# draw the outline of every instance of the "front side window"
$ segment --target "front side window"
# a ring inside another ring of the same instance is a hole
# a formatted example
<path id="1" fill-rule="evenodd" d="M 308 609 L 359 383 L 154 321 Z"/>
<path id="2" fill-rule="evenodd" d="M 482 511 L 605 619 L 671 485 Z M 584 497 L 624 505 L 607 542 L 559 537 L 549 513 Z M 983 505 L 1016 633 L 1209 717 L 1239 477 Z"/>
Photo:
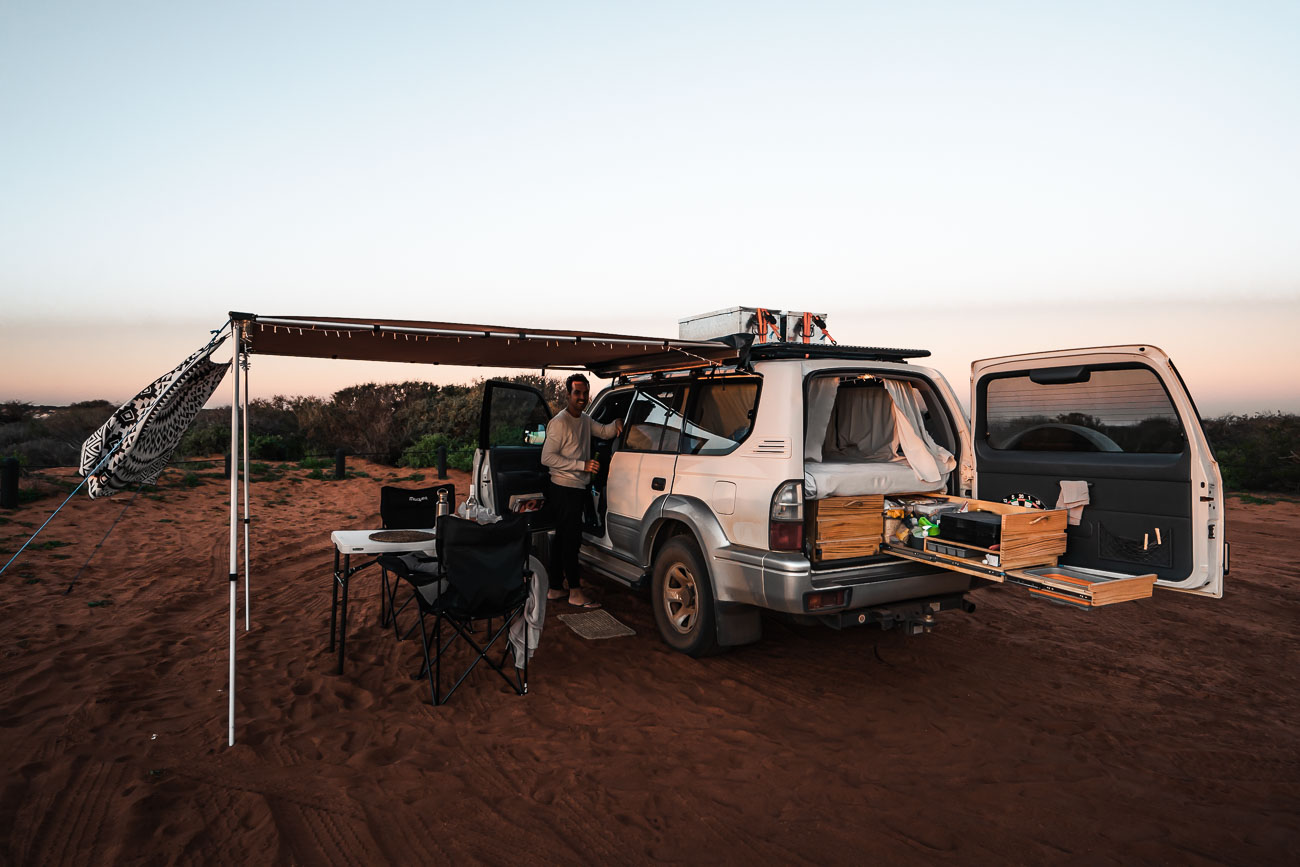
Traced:
<path id="1" fill-rule="evenodd" d="M 697 384 L 695 396 L 686 420 L 680 449 L 683 454 L 718 455 L 730 453 L 748 436 L 753 424 L 760 382 L 755 378 L 734 378 L 705 381 Z"/>
<path id="2" fill-rule="evenodd" d="M 678 450 L 682 421 L 682 411 L 687 391 L 686 385 L 670 385 L 643 389 L 638 391 L 633 401 L 624 433 L 624 448 L 633 451 L 674 453 Z"/>
<path id="3" fill-rule="evenodd" d="M 988 381 L 985 401 L 988 445 L 998 450 L 1178 454 L 1184 450 L 1184 435 L 1179 417 L 1156 373 L 1145 366 L 1090 369 L 1070 382 L 1034 382 L 1029 372 Z"/>
<path id="4" fill-rule="evenodd" d="M 604 397 L 591 412 L 593 420 L 602 424 L 608 423 L 617 419 L 625 418 L 627 410 L 633 396 L 633 392 L 629 390 L 620 392 L 613 392 Z"/>

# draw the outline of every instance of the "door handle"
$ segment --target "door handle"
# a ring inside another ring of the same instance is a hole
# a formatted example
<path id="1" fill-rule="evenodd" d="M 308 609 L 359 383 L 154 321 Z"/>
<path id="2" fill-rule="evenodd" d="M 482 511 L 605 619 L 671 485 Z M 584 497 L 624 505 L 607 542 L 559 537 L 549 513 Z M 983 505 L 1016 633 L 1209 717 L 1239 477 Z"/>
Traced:
<path id="1" fill-rule="evenodd" d="M 666 479 L 663 477 L 654 477 L 651 486 L 653 490 L 660 491 L 665 490 L 666 484 Z"/>

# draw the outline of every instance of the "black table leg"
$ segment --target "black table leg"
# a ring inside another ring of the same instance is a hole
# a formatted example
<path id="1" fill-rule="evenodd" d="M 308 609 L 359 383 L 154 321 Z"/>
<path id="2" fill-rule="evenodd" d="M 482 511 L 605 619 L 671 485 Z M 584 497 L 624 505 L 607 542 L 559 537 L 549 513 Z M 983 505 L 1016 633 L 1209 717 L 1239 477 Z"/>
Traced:
<path id="1" fill-rule="evenodd" d="M 344 568 L 342 574 L 342 593 L 339 629 L 338 656 L 337 674 L 342 674 L 344 665 L 347 628 L 349 587 L 351 571 L 350 564 L 350 554 L 346 554 L 344 560 Z"/>
<path id="2" fill-rule="evenodd" d="M 339 564 L 339 552 L 336 547 L 334 554 L 334 566 L 332 582 L 332 598 L 330 632 L 328 652 L 333 652 L 335 648 L 335 638 L 337 627 L 338 588 L 340 579 Z"/>

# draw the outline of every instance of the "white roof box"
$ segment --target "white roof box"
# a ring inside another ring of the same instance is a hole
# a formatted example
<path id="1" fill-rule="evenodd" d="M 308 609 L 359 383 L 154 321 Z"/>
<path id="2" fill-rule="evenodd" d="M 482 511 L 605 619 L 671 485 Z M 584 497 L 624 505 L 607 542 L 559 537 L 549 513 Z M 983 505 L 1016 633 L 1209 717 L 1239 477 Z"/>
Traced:
<path id="1" fill-rule="evenodd" d="M 708 340 L 739 333 L 756 334 L 755 344 L 776 342 L 805 343 L 832 343 L 825 330 L 827 314 L 753 307 L 734 307 L 679 319 L 679 340 Z"/>

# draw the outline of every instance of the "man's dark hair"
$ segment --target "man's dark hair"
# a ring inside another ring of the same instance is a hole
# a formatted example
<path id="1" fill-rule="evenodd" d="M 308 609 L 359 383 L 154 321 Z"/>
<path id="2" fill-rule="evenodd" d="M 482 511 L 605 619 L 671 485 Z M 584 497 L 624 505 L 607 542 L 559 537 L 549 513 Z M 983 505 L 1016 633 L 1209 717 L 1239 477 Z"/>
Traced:
<path id="1" fill-rule="evenodd" d="M 565 380 L 566 394 L 571 394 L 573 390 L 573 384 L 576 382 L 581 382 L 590 388 L 589 380 L 582 374 L 576 373 L 571 375 Z"/>

